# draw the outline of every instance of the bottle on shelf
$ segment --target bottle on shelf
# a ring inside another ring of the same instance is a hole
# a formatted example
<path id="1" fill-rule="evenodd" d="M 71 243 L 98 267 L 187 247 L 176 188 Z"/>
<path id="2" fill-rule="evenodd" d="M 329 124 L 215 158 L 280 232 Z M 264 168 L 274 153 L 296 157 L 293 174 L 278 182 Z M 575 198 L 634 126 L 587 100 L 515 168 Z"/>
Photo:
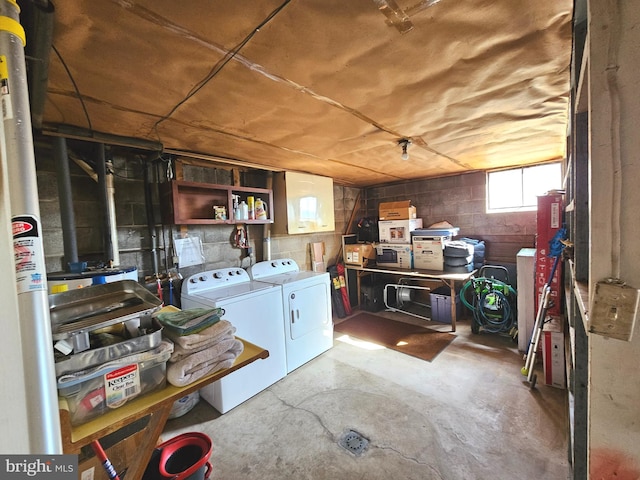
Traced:
<path id="1" fill-rule="evenodd" d="M 247 197 L 248 211 L 248 219 L 251 220 L 255 219 L 254 198 L 253 196 L 249 196 Z"/>
<path id="2" fill-rule="evenodd" d="M 247 204 L 244 200 L 240 203 L 239 207 L 240 213 L 239 219 L 244 220 L 245 220 L 249 219 L 249 208 Z"/>
<path id="3" fill-rule="evenodd" d="M 266 220 L 267 218 L 267 213 L 266 211 L 267 207 L 266 203 L 259 198 L 258 197 L 255 201 L 255 218 L 259 220 Z"/>

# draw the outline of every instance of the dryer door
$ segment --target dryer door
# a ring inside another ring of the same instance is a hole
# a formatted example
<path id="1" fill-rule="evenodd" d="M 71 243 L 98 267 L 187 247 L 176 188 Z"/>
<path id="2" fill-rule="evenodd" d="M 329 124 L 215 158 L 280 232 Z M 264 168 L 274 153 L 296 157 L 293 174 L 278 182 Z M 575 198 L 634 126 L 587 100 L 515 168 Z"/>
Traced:
<path id="1" fill-rule="evenodd" d="M 308 286 L 290 291 L 287 300 L 287 309 L 288 313 L 287 328 L 289 338 L 294 340 L 314 331 L 326 328 L 331 323 L 330 299 L 327 285 L 323 283 Z"/>

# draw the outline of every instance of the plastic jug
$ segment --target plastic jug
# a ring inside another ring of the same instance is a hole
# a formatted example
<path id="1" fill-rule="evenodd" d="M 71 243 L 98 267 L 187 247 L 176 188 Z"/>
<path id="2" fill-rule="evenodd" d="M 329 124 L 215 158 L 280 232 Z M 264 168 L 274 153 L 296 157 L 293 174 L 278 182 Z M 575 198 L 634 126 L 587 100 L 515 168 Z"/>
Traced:
<path id="1" fill-rule="evenodd" d="M 267 204 L 259 198 L 256 198 L 255 203 L 255 218 L 259 220 L 266 220 L 267 218 L 267 214 L 266 210 L 267 208 Z"/>
<path id="2" fill-rule="evenodd" d="M 240 219 L 245 220 L 249 219 L 249 217 L 248 210 L 249 212 L 248 205 L 244 202 L 246 201 L 242 201 L 239 206 L 240 212 L 239 220 Z"/>

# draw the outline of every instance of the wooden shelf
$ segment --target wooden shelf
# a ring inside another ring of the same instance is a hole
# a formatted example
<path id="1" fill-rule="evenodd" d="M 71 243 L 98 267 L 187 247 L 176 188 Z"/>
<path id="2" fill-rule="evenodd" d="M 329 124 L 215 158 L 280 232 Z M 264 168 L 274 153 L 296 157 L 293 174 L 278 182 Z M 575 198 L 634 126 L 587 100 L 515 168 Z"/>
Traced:
<path id="1" fill-rule="evenodd" d="M 161 184 L 161 198 L 163 209 L 163 219 L 166 223 L 178 225 L 191 224 L 209 225 L 214 224 L 234 224 L 238 223 L 251 224 L 268 224 L 273 223 L 273 195 L 271 189 L 202 183 L 177 180 Z M 233 195 L 238 195 L 241 201 L 247 202 L 247 197 L 252 196 L 256 198 L 260 198 L 267 203 L 267 219 L 253 220 L 242 220 L 233 218 Z M 225 206 L 227 210 L 227 220 L 214 219 L 214 206 Z"/>

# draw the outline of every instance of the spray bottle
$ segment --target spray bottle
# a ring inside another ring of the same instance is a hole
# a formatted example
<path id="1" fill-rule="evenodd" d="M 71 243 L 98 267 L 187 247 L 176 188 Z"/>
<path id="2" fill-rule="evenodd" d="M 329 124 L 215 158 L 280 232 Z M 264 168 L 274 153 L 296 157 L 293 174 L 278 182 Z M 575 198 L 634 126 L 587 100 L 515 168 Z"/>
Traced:
<path id="1" fill-rule="evenodd" d="M 239 196 L 234 194 L 233 196 L 232 194 L 233 204 L 233 217 L 236 221 L 237 220 L 241 219 L 241 212 L 239 206 L 238 199 L 239 201 Z"/>

